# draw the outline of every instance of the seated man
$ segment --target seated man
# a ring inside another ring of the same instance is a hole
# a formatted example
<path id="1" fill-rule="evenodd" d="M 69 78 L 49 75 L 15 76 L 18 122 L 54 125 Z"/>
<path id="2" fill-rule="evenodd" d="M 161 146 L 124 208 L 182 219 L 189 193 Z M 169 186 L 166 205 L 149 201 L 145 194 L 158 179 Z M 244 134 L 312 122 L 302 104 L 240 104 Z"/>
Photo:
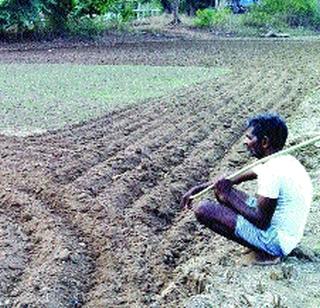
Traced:
<path id="1" fill-rule="evenodd" d="M 305 169 L 296 158 L 290 155 L 281 155 L 255 167 L 250 171 L 232 180 L 221 178 L 205 184 L 194 187 L 183 196 L 181 203 L 183 207 L 188 208 L 191 203 L 191 197 L 210 185 L 214 184 L 214 192 L 218 202 L 208 200 L 200 202 L 194 209 L 198 221 L 214 231 L 255 251 L 255 258 L 252 263 L 259 264 L 274 264 L 279 262 L 283 256 L 288 255 L 297 245 L 302 237 L 312 199 L 312 187 L 310 178 Z M 263 114 L 250 119 L 247 126 L 244 143 L 253 156 L 260 159 L 281 150 L 285 144 L 288 133 L 287 127 L 282 118 L 274 114 Z M 233 186 L 254 179 L 258 180 L 257 197 L 251 197 L 233 187 Z"/>

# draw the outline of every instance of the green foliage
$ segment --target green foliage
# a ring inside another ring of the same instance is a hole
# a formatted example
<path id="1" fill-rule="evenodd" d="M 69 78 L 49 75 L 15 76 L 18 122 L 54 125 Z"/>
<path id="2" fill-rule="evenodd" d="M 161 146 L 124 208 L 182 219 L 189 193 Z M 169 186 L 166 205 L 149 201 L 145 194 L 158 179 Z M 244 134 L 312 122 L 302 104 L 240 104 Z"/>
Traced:
<path id="1" fill-rule="evenodd" d="M 74 8 L 74 0 L 5 0 L 0 5 L 0 31 L 3 35 L 8 37 L 15 36 L 23 37 L 27 34 L 30 35 L 48 31 L 60 33 L 64 31 L 68 16 Z"/>
<path id="2" fill-rule="evenodd" d="M 52 31 L 59 33 L 61 33 L 65 32 L 66 28 L 66 24 L 68 19 L 69 14 L 72 12 L 75 7 L 76 3 L 75 0 L 43 0 L 44 5 L 44 9 L 43 12 L 46 18 L 47 24 L 48 27 L 52 29 Z"/>
<path id="3" fill-rule="evenodd" d="M 35 37 L 46 35 L 61 35 L 70 34 L 73 36 L 79 35 L 81 37 L 95 37 L 103 32 L 107 26 L 119 29 L 123 29 L 127 22 L 135 18 L 134 10 L 137 6 L 139 0 L 4 0 L 0 1 L 0 34 L 4 37 L 9 37 L 24 38 L 26 34 Z M 142 0 L 142 6 L 161 7 L 159 0 Z"/>
<path id="4" fill-rule="evenodd" d="M 124 29 L 126 23 L 134 18 L 135 0 L 110 0 L 106 1 L 92 0 L 88 1 L 80 0 L 77 4 L 73 14 L 68 23 L 68 28 L 72 35 L 77 35 L 83 37 L 87 37 L 96 36 L 102 33 L 107 28 Z"/>
<path id="5" fill-rule="evenodd" d="M 180 12 L 184 12 L 188 14 L 188 15 L 192 14 L 191 15 L 199 10 L 203 10 L 211 7 L 216 3 L 217 5 L 217 1 L 209 0 L 180 0 L 180 4 L 179 8 Z"/>
<path id="6" fill-rule="evenodd" d="M 317 0 L 288 0 L 284 1 L 280 0 L 263 0 L 260 4 L 254 7 L 248 19 L 254 22 L 262 24 L 268 22 L 273 19 L 273 23 L 277 21 L 284 24 L 295 27 L 298 26 L 315 26 L 319 25 L 319 9 L 318 5 Z"/>
<path id="7" fill-rule="evenodd" d="M 134 11 L 135 5 L 134 1 L 116 1 L 110 8 L 109 12 L 113 14 L 114 14 L 120 23 L 125 23 L 133 19 L 134 17 Z"/>
<path id="8" fill-rule="evenodd" d="M 11 36 L 22 36 L 26 33 L 29 33 L 37 29 L 40 25 L 42 21 L 40 12 L 41 13 L 43 6 L 41 0 L 27 0 L 23 1 L 15 0 L 4 0 L 0 5 L 0 33 L 6 33 Z"/>
<path id="9" fill-rule="evenodd" d="M 24 38 L 27 34 L 34 37 L 38 37 L 44 34 L 69 34 L 74 35 L 78 32 L 82 38 L 91 35 L 95 36 L 103 31 L 103 17 L 95 18 L 92 16 L 105 14 L 117 1 L 122 2 L 117 0 L 6 0 L 0 1 L 0 34 L 4 37 L 9 37 Z M 131 13 L 125 4 L 121 12 L 122 19 L 126 20 Z"/>
<path id="10" fill-rule="evenodd" d="M 210 8 L 196 11 L 196 17 L 193 22 L 196 27 L 219 27 L 231 32 L 238 33 L 244 32 L 249 34 L 250 30 L 257 34 L 263 28 L 267 29 L 272 28 L 284 31 L 289 31 L 289 28 L 302 27 L 312 29 L 320 29 L 320 2 L 317 0 L 260 0 L 258 4 L 252 5 L 247 13 L 239 15 L 240 14 L 233 14 L 228 10 L 217 10 Z M 201 0 L 197 5 L 204 4 Z"/>
<path id="11" fill-rule="evenodd" d="M 153 9 L 157 9 L 161 11 L 162 12 L 164 8 L 159 0 L 147 0 L 139 2 L 140 4 L 140 8 L 143 9 L 149 10 Z"/>
<path id="12" fill-rule="evenodd" d="M 206 9 L 202 10 L 198 10 L 196 13 L 196 17 L 194 21 L 194 24 L 199 27 L 207 27 L 212 26 L 212 23 L 215 11 L 214 9 Z"/>
<path id="13" fill-rule="evenodd" d="M 262 10 L 269 14 L 284 13 L 290 13 L 303 16 L 312 15 L 316 10 L 317 4 L 317 0 L 288 0 L 284 1 L 278 0 L 266 0 L 262 1 L 261 6 Z"/>
<path id="14" fill-rule="evenodd" d="M 70 16 L 66 24 L 66 29 L 71 36 L 73 36 L 81 38 L 95 38 L 102 34 L 106 29 L 106 22 L 103 16 L 97 16 L 91 17 L 88 15 L 87 15 L 79 17 L 75 16 Z"/>
<path id="15" fill-rule="evenodd" d="M 271 25 L 273 20 L 272 21 L 272 16 L 263 11 L 257 10 L 252 10 L 246 14 L 242 15 L 241 21 L 244 26 L 255 27 L 259 27 L 257 28 L 268 26 L 266 25 Z"/>
<path id="16" fill-rule="evenodd" d="M 94 15 L 103 15 L 108 11 L 109 7 L 113 5 L 113 3 L 117 0 L 103 0 L 105 1 L 97 0 L 78 0 L 76 3 L 73 15 L 77 16 L 81 16 L 88 15 L 92 17 Z"/>
<path id="17" fill-rule="evenodd" d="M 206 8 L 208 9 L 198 10 L 196 13 L 196 17 L 194 21 L 195 26 L 200 27 L 204 27 L 221 26 L 227 24 L 230 19 L 231 15 L 231 10 L 227 9 L 223 9 L 215 10 L 217 9 Z"/>
<path id="18" fill-rule="evenodd" d="M 109 11 L 111 6 L 118 0 L 76 0 L 74 8 L 72 12 L 69 16 L 66 24 L 66 28 L 68 32 L 71 36 L 76 36 L 82 38 L 94 38 L 100 35 L 105 31 L 107 27 L 106 22 L 106 18 L 105 14 Z"/>

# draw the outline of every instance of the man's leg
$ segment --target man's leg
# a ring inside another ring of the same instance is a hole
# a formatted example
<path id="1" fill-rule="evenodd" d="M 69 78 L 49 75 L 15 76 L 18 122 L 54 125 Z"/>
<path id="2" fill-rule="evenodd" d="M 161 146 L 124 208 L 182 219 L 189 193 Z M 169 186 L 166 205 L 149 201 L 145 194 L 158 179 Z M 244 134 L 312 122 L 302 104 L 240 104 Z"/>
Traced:
<path id="1" fill-rule="evenodd" d="M 217 233 L 246 247 L 247 247 L 256 252 L 254 256 L 254 260 L 250 260 L 250 263 L 253 263 L 263 265 L 274 264 L 278 263 L 281 259 L 276 256 L 271 255 L 258 246 L 255 246 L 246 241 L 246 240 L 235 235 L 236 226 L 237 226 L 238 213 L 227 207 L 219 203 L 207 200 L 201 202 L 194 210 L 196 217 L 198 221 L 212 230 Z M 243 193 L 244 198 L 248 199 L 247 195 Z"/>
<path id="2" fill-rule="evenodd" d="M 198 221 L 202 224 L 209 228 L 213 231 L 225 237 L 253 250 L 260 251 L 258 249 L 242 239 L 235 236 L 235 231 L 237 222 L 237 218 L 238 214 L 231 209 L 221 204 L 208 200 L 200 202 L 198 206 L 193 210 Z"/>

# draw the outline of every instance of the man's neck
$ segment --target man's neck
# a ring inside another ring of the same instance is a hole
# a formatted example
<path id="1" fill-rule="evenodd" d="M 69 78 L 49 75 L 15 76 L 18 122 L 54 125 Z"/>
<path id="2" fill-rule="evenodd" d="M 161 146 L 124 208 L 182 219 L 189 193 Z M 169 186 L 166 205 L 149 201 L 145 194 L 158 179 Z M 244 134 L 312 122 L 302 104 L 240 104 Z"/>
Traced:
<path id="1" fill-rule="evenodd" d="M 264 157 L 271 155 L 279 151 L 280 150 L 277 150 L 273 148 L 269 148 L 265 150 L 265 154 Z"/>

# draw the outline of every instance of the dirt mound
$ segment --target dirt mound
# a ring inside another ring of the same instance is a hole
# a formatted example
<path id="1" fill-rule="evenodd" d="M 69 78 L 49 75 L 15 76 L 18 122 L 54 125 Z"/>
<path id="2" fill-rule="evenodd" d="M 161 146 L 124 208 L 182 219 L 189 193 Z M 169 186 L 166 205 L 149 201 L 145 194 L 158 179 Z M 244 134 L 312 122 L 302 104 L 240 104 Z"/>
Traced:
<path id="1" fill-rule="evenodd" d="M 311 89 L 315 87 L 319 79 L 319 42 L 239 40 L 210 41 L 181 41 L 141 44 L 122 44 L 114 48 L 102 47 L 84 47 L 73 49 L 58 49 L 48 53 L 42 50 L 1 51 L 1 62 L 26 62 L 122 64 L 127 63 L 158 65 L 191 65 L 222 66 L 230 69 L 231 73 L 142 104 L 109 114 L 88 123 L 41 135 L 24 138 L 1 137 L 0 163 L 1 169 L 1 258 L 5 260 L 0 271 L 1 284 L 0 302 L 10 305 L 57 306 L 122 307 L 181 306 L 184 299 L 196 290 L 185 281 L 186 294 L 167 291 L 176 269 L 188 260 L 209 250 L 216 251 L 214 264 L 227 267 L 234 254 L 239 256 L 238 250 L 200 227 L 191 216 L 180 212 L 178 201 L 185 190 L 196 183 L 207 179 L 210 173 L 237 167 L 247 161 L 238 145 L 245 120 L 249 115 L 268 110 L 279 111 L 289 119 Z"/>

